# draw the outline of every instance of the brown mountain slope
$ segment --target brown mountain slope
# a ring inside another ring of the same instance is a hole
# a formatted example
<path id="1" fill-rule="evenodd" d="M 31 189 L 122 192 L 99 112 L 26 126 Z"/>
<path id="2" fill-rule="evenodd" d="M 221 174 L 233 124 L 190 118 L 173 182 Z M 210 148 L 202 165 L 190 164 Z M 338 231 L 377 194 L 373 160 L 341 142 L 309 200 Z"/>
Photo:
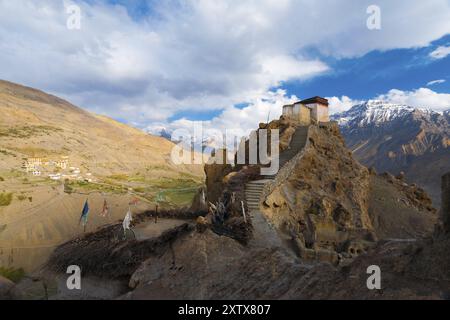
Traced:
<path id="1" fill-rule="evenodd" d="M 74 106 L 63 100 L 36 90 L 0 80 L 0 146 L 4 152 L 1 160 L 0 169 L 10 169 L 17 166 L 19 161 L 24 157 L 48 157 L 69 156 L 70 165 L 76 167 L 80 166 L 93 171 L 97 171 L 99 175 L 106 175 L 138 169 L 148 166 L 154 167 L 168 165 L 172 172 L 188 172 L 188 168 L 170 165 L 170 152 L 173 144 L 165 139 L 149 135 L 137 129 L 132 128 L 105 117 L 92 114 Z M 202 171 L 198 170 L 196 175 Z"/>
<path id="2" fill-rule="evenodd" d="M 139 198 L 140 202 L 133 210 L 138 211 L 154 208 L 156 199 L 161 202 L 160 206 L 180 206 L 189 205 L 194 193 L 203 180 L 203 169 L 199 166 L 181 166 L 172 164 L 169 157 L 174 143 L 160 137 L 156 137 L 103 116 L 94 115 L 59 98 L 34 89 L 0 80 L 0 267 L 14 268 L 21 267 L 31 271 L 45 260 L 54 247 L 82 232 L 78 222 L 84 202 L 88 199 L 91 210 L 87 231 L 95 230 L 97 227 L 124 218 L 129 201 Z M 105 199 L 108 203 L 110 215 L 106 218 L 99 217 Z M 25 163 L 35 162 L 27 173 Z M 62 168 L 54 163 L 68 161 Z M 53 181 L 49 175 L 55 175 Z"/>

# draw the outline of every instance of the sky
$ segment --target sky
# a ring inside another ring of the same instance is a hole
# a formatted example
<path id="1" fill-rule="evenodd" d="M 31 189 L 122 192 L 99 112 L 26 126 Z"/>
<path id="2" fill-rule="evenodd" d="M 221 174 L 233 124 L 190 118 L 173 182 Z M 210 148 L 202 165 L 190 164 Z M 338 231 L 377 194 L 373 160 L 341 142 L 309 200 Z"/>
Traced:
<path id="1" fill-rule="evenodd" d="M 238 134 L 246 134 L 260 123 L 280 116 L 282 105 L 317 95 L 329 98 L 331 113 L 343 111 L 364 100 L 374 99 L 420 107 L 428 107 L 438 111 L 450 109 L 450 0 L 321 0 L 216 0 L 73 0 L 0 0 L 0 78 L 37 88 L 64 98 L 81 107 L 154 133 L 164 129 L 190 128 L 200 120 L 206 128 L 234 130 Z M 73 4 L 80 9 L 80 28 L 68 28 L 68 21 L 74 17 Z M 368 22 L 378 22 L 379 28 L 368 28 Z"/>

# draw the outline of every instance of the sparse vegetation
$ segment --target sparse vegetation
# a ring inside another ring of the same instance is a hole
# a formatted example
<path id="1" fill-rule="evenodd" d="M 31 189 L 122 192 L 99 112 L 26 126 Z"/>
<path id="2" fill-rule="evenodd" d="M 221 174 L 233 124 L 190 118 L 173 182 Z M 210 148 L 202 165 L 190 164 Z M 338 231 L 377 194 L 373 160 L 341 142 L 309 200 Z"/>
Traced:
<path id="1" fill-rule="evenodd" d="M 71 187 L 70 182 L 67 178 L 64 183 L 64 192 L 70 194 L 73 192 L 73 188 Z"/>
<path id="2" fill-rule="evenodd" d="M 25 271 L 21 268 L 17 269 L 12 268 L 8 268 L 0 267 L 0 275 L 14 282 L 14 283 L 18 283 L 25 275 Z"/>
<path id="3" fill-rule="evenodd" d="M 62 151 L 45 149 L 37 147 L 27 146 L 28 147 L 18 148 L 10 148 L 29 157 L 53 157 L 65 155 Z"/>
<path id="4" fill-rule="evenodd" d="M 13 194 L 11 193 L 0 193 L 0 207 L 4 206 L 2 207 L 9 206 L 11 203 L 13 198 Z"/>
<path id="5" fill-rule="evenodd" d="M 23 172 L 23 171 L 15 169 L 13 169 L 6 171 L 2 171 L 1 174 L 4 179 L 13 178 L 20 178 L 25 176 L 27 174 Z"/>
<path id="6" fill-rule="evenodd" d="M 2 182 L 6 180 L 4 178 L 0 176 L 0 182 Z"/>
<path id="7" fill-rule="evenodd" d="M 170 167 L 169 166 L 159 165 L 153 165 L 146 167 L 146 171 L 159 170 L 170 170 Z"/>
<path id="8" fill-rule="evenodd" d="M 123 181 L 127 181 L 129 179 L 128 175 L 124 174 L 116 174 L 114 175 L 108 176 L 107 178 L 112 180 Z"/>
<path id="9" fill-rule="evenodd" d="M 179 189 L 194 188 L 198 187 L 200 183 L 199 182 L 189 178 L 188 179 L 184 178 L 167 178 L 165 179 L 159 179 L 151 181 L 150 184 L 155 186 L 156 188 L 165 189 Z"/>
<path id="10" fill-rule="evenodd" d="M 75 190 L 81 190 L 84 192 L 96 191 L 110 193 L 123 193 L 127 191 L 127 189 L 120 186 L 111 184 L 107 184 L 93 183 L 85 181 L 70 181 L 67 183 L 65 183 L 65 192 L 68 193 L 72 193 L 77 191 Z"/>
<path id="11" fill-rule="evenodd" d="M 6 156 L 11 156 L 16 157 L 16 156 L 15 154 L 10 152 L 6 150 L 0 149 L 0 154 L 2 154 Z"/>
<path id="12" fill-rule="evenodd" d="M 0 137 L 26 138 L 29 138 L 33 136 L 49 135 L 49 134 L 62 131 L 63 130 L 55 127 L 42 125 L 43 126 L 32 126 L 12 127 L 0 128 Z"/>
<path id="13" fill-rule="evenodd" d="M 19 201 L 23 201 L 27 199 L 27 197 L 26 196 L 21 194 L 22 195 L 18 195 L 17 198 Z"/>
<path id="14" fill-rule="evenodd" d="M 197 189 L 192 189 L 194 190 L 171 190 L 165 193 L 166 198 L 169 203 L 179 207 L 188 206 L 191 204 L 194 197 L 196 193 Z"/>

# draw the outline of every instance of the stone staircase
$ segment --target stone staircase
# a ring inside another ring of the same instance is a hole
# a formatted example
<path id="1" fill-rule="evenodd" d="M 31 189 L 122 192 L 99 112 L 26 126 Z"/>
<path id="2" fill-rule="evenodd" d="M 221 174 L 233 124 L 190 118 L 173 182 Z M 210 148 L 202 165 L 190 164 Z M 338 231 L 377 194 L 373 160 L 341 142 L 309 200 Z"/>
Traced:
<path id="1" fill-rule="evenodd" d="M 279 168 L 281 169 L 288 162 L 293 158 L 303 149 L 306 144 L 307 137 L 308 131 L 309 126 L 303 126 L 297 128 L 292 137 L 289 148 L 280 153 L 279 158 Z M 274 179 L 276 175 L 266 176 L 266 179 Z"/>
<path id="2" fill-rule="evenodd" d="M 248 210 L 251 217 L 254 230 L 254 242 L 267 246 L 281 246 L 282 242 L 277 234 L 277 231 L 273 228 L 260 211 L 260 206 L 261 196 L 266 183 L 274 180 L 276 175 L 271 176 L 267 176 L 266 179 L 248 182 L 245 187 L 245 193 Z M 297 128 L 291 140 L 290 147 L 280 154 L 280 168 L 282 168 L 285 164 L 299 153 L 305 146 L 309 127 L 305 126 Z"/>
<path id="3" fill-rule="evenodd" d="M 280 168 L 281 168 L 289 161 L 293 158 L 303 149 L 306 144 L 307 137 L 308 131 L 309 126 L 300 126 L 302 127 L 298 127 L 292 137 L 289 148 L 280 153 Z"/>
<path id="4" fill-rule="evenodd" d="M 266 183 L 267 183 L 274 179 L 264 179 L 266 180 L 262 180 L 252 181 L 246 184 L 245 192 L 248 209 L 250 213 L 254 211 L 259 211 L 260 200 L 262 192 Z"/>
<path id="5" fill-rule="evenodd" d="M 261 194 L 264 188 L 265 184 L 271 181 L 271 179 L 253 181 L 246 184 L 246 196 L 249 213 L 252 220 L 253 232 L 253 237 L 250 244 L 257 247 L 274 248 L 278 248 L 283 247 L 283 243 L 277 231 L 260 211 L 259 207 L 260 203 Z"/>

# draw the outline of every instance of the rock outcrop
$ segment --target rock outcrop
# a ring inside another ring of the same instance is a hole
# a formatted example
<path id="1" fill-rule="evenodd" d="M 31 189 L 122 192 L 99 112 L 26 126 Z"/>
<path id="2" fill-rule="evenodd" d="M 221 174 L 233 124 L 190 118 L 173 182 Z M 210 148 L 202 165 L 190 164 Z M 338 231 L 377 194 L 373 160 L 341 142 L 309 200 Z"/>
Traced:
<path id="1" fill-rule="evenodd" d="M 212 219 L 215 230 L 233 236 L 232 223 L 234 230 L 244 231 L 237 239 L 244 239 L 245 244 L 251 237 L 242 217 L 241 201 L 245 202 L 246 213 L 254 210 L 261 211 L 269 222 L 278 231 L 286 246 L 305 259 L 317 259 L 337 264 L 367 251 L 377 239 L 390 238 L 419 238 L 432 232 L 437 216 L 431 200 L 423 189 L 405 182 L 404 175 L 393 176 L 387 173 L 378 176 L 373 170 L 369 170 L 354 159 L 351 151 L 347 149 L 337 123 L 332 122 L 303 127 L 283 117 L 268 124 L 260 124 L 259 129 L 278 129 L 280 133 L 280 171 L 274 176 L 264 177 L 259 174 L 261 165 L 240 165 L 233 167 L 226 165 L 207 165 L 205 171 L 207 176 L 208 198 L 217 201 L 218 208 L 214 210 Z M 264 182 L 264 187 L 256 190 L 251 183 Z"/>
<path id="2" fill-rule="evenodd" d="M 331 124 L 319 126 L 311 126 L 308 133 L 308 141 L 302 152 L 297 155 L 280 170 L 274 182 L 268 186 L 263 199 L 263 212 L 293 244 L 302 256 L 320 253 L 324 251 L 337 252 L 343 251 L 345 246 L 355 240 L 372 241 L 376 238 L 368 212 L 368 199 L 370 180 L 369 171 L 354 160 L 347 149 L 336 125 Z"/>
<path id="3" fill-rule="evenodd" d="M 222 163 L 213 163 L 209 164 L 209 163 L 205 165 L 204 169 L 206 176 L 206 184 L 207 200 L 212 203 L 216 203 L 219 199 L 225 187 L 226 181 L 224 181 L 225 176 L 232 172 L 232 166 L 224 162 Z M 225 157 L 226 153 L 227 152 L 222 150 L 222 159 L 226 158 Z"/>
<path id="4" fill-rule="evenodd" d="M 436 219 L 435 210 L 431 205 L 431 201 L 424 191 L 388 174 L 378 176 L 358 163 L 347 148 L 336 124 L 330 123 L 317 126 L 310 126 L 308 134 L 308 140 L 303 150 L 282 168 L 273 182 L 266 187 L 262 201 L 262 211 L 277 228 L 286 240 L 303 258 L 316 258 L 336 263 L 343 258 L 350 258 L 367 251 L 376 239 L 389 237 L 410 238 L 421 236 L 432 231 Z"/>
<path id="5" fill-rule="evenodd" d="M 346 267 L 325 272 L 318 271 L 322 275 L 317 277 L 313 287 L 304 290 L 302 295 L 289 296 L 293 298 L 314 299 L 419 299 L 439 299 L 450 300 L 450 235 L 446 226 L 448 221 L 448 211 L 444 211 L 449 199 L 449 185 L 450 173 L 442 176 L 442 220 L 444 228 L 436 228 L 434 235 L 422 240 L 405 240 L 393 239 L 381 242 L 365 255 L 359 257 Z M 367 266 L 378 266 L 381 271 L 381 290 L 368 290 L 365 284 L 367 277 Z"/>
<path id="6" fill-rule="evenodd" d="M 10 299 L 10 292 L 15 285 L 13 282 L 1 276 L 0 277 L 0 300 Z"/>

